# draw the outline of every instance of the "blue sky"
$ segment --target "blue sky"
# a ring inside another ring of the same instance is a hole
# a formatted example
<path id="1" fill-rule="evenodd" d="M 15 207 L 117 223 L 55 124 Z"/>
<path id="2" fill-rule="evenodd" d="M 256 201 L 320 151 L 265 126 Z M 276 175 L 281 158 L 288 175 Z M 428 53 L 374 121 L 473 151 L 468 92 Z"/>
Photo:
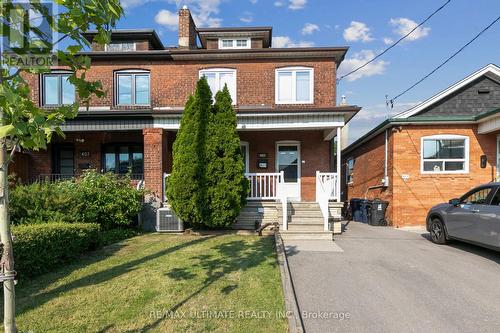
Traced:
<path id="1" fill-rule="evenodd" d="M 122 0 L 126 16 L 118 23 L 118 28 L 155 28 L 165 45 L 175 45 L 177 41 L 177 10 L 186 4 L 194 15 L 198 26 L 273 26 L 274 47 L 313 46 L 350 46 L 349 52 L 339 71 L 344 73 L 385 48 L 386 44 L 397 39 L 446 1 L 442 0 L 421 0 L 417 1 L 401 0 L 244 0 Z M 431 70 L 471 38 L 500 14 L 500 0 L 453 0 L 422 27 L 378 61 L 349 79 L 342 80 L 338 87 L 338 96 L 346 95 L 348 103 L 362 106 L 363 110 L 350 123 L 350 141 L 354 140 L 386 118 L 385 95 L 395 96 Z M 391 114 L 403 111 L 443 89 L 489 63 L 500 65 L 500 23 L 498 23 L 438 72 L 398 100 Z"/>

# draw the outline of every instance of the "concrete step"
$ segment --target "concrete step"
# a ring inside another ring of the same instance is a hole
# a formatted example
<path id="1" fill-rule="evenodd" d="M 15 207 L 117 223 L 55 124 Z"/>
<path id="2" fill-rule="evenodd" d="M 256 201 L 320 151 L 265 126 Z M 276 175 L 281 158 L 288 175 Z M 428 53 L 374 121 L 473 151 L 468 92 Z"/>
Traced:
<path id="1" fill-rule="evenodd" d="M 288 219 L 289 223 L 293 223 L 312 224 L 323 224 L 324 222 L 322 217 L 317 217 L 299 216 L 293 215 Z"/>
<path id="2" fill-rule="evenodd" d="M 324 225 L 322 224 L 305 224 L 293 223 L 289 223 L 288 226 L 288 230 L 286 231 L 292 231 L 309 232 L 313 232 L 320 231 L 318 232 L 324 231 Z"/>
<path id="3" fill-rule="evenodd" d="M 323 216 L 321 212 L 322 211 L 308 210 L 306 211 L 300 211 L 290 212 L 292 213 L 288 215 L 291 216 L 302 217 L 306 218 L 309 217 L 313 217 L 322 218 Z"/>
<path id="4" fill-rule="evenodd" d="M 307 239 L 328 240 L 332 240 L 333 238 L 332 232 L 328 231 L 292 231 L 288 230 L 286 231 L 280 230 L 280 234 L 282 238 L 282 239 L 286 240 L 303 239 Z"/>

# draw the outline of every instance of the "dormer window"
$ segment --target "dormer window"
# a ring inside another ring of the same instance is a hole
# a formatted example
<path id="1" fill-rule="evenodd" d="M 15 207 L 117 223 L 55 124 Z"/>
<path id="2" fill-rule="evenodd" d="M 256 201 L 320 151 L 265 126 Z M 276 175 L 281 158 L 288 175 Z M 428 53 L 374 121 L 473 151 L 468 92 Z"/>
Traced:
<path id="1" fill-rule="evenodd" d="M 109 44 L 105 45 L 105 51 L 110 52 L 123 52 L 136 51 L 136 44 L 135 42 L 125 41 L 114 41 Z"/>
<path id="2" fill-rule="evenodd" d="M 251 46 L 251 42 L 250 38 L 220 38 L 219 41 L 219 49 L 249 49 Z"/>

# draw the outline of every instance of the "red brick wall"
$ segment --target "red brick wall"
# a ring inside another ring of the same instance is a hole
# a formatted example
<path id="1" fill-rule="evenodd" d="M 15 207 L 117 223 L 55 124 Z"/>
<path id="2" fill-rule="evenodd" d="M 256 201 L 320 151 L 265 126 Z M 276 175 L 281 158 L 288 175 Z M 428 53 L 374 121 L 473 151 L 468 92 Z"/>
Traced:
<path id="1" fill-rule="evenodd" d="M 397 126 L 390 130 L 389 141 L 389 188 L 384 191 L 377 190 L 368 191 L 367 199 L 378 197 L 389 202 L 387 217 L 394 226 L 425 225 L 425 220 L 428 210 L 434 205 L 462 195 L 475 186 L 489 182 L 495 178 L 496 172 L 496 134 L 481 135 L 477 133 L 477 125 L 409 125 L 405 126 Z M 468 174 L 443 174 L 439 175 L 421 174 L 420 166 L 421 138 L 428 135 L 450 134 L 468 136 L 470 150 Z M 381 134 L 355 150 L 343 156 L 344 163 L 351 156 L 356 157 L 353 185 L 347 185 L 347 198 L 363 198 L 367 187 L 380 184 L 380 180 L 383 176 L 384 140 L 384 134 Z M 480 155 L 487 155 L 488 163 L 485 169 L 480 168 Z M 408 175 L 409 179 L 404 181 L 402 175 Z"/>
<path id="2" fill-rule="evenodd" d="M 394 136 L 393 200 L 394 204 L 394 220 L 397 226 L 416 225 L 424 225 L 427 212 L 434 205 L 462 195 L 472 187 L 492 181 L 496 174 L 496 135 L 492 134 L 486 135 L 477 134 L 477 125 L 437 125 L 433 126 L 402 126 L 400 131 L 396 132 Z M 420 165 L 421 137 L 439 134 L 451 134 L 468 136 L 470 148 L 469 174 L 434 175 L 421 174 Z M 487 155 L 488 163 L 485 169 L 480 168 L 480 158 L 483 154 Z M 403 173 L 410 177 L 406 182 L 402 178 Z"/>
<path id="3" fill-rule="evenodd" d="M 271 131 L 265 132 L 260 131 L 256 132 L 240 132 L 240 139 L 249 143 L 249 162 L 250 172 L 276 172 L 276 143 L 279 141 L 300 141 L 301 161 L 305 162 L 301 164 L 301 196 L 302 201 L 315 201 L 316 190 L 315 183 L 316 171 L 327 172 L 331 170 L 330 161 L 330 157 L 329 142 L 323 140 L 323 131 Z M 257 169 L 258 153 L 267 153 L 268 157 L 268 169 Z"/>
<path id="4" fill-rule="evenodd" d="M 313 61 L 307 60 L 281 61 L 270 62 L 253 60 L 234 62 L 208 62 L 204 63 L 192 62 L 140 61 L 93 61 L 92 67 L 87 74 L 88 80 L 99 80 L 107 92 L 106 96 L 100 99 L 94 98 L 91 102 L 90 106 L 113 106 L 114 71 L 130 69 L 143 69 L 151 71 L 151 101 L 152 107 L 167 106 L 183 107 L 189 95 L 193 93 L 199 76 L 199 70 L 219 67 L 237 69 L 237 105 L 252 106 L 259 106 L 264 105 L 276 107 L 281 109 L 294 108 L 329 107 L 335 106 L 336 102 L 335 89 L 336 65 L 332 59 L 320 59 Z M 290 66 L 304 66 L 314 68 L 314 105 L 275 105 L 275 69 Z M 38 76 L 29 77 L 34 101 L 39 102 L 39 94 L 38 89 L 39 81 Z"/>
<path id="5" fill-rule="evenodd" d="M 144 140 L 144 175 L 145 187 L 153 193 L 157 197 L 163 200 L 163 184 L 164 160 L 166 157 L 166 136 L 162 128 L 147 128 L 143 130 Z"/>
<path id="6" fill-rule="evenodd" d="M 390 202 L 386 213 L 386 217 L 390 223 L 393 221 L 392 210 L 393 212 L 392 193 L 391 187 L 370 189 L 370 187 L 381 185 L 381 181 L 384 177 L 385 143 L 385 133 L 381 133 L 369 141 L 353 151 L 343 156 L 342 181 L 343 200 L 349 201 L 354 198 L 366 198 L 370 200 L 377 198 Z M 392 174 L 390 171 L 392 167 L 392 160 L 393 138 L 392 131 L 388 130 L 388 170 L 389 184 L 392 184 Z M 355 158 L 353 174 L 353 182 L 350 184 L 346 184 L 345 172 L 347 172 L 346 164 L 348 158 Z"/>

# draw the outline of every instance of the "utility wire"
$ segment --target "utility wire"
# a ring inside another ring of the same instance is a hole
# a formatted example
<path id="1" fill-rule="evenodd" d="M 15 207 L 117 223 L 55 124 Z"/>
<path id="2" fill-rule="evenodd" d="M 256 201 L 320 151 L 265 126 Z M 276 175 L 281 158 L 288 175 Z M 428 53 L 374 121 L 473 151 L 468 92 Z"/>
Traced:
<path id="1" fill-rule="evenodd" d="M 393 48 L 410 35 L 416 30 L 424 24 L 431 18 L 440 11 L 453 0 L 447 0 L 445 3 L 438 8 L 424 20 L 410 31 L 380 53 L 362 65 L 353 70 L 337 79 L 337 83 L 338 82 L 350 75 L 360 70 L 379 58 Z"/>
<path id="2" fill-rule="evenodd" d="M 437 71 L 456 56 L 477 39 L 485 32 L 489 29 L 496 23 L 500 20 L 500 16 L 499 16 L 470 40 L 464 45 L 433 70 L 416 82 L 408 88 L 400 93 L 390 100 L 391 106 L 393 108 L 394 101 L 409 91 L 422 82 Z"/>

